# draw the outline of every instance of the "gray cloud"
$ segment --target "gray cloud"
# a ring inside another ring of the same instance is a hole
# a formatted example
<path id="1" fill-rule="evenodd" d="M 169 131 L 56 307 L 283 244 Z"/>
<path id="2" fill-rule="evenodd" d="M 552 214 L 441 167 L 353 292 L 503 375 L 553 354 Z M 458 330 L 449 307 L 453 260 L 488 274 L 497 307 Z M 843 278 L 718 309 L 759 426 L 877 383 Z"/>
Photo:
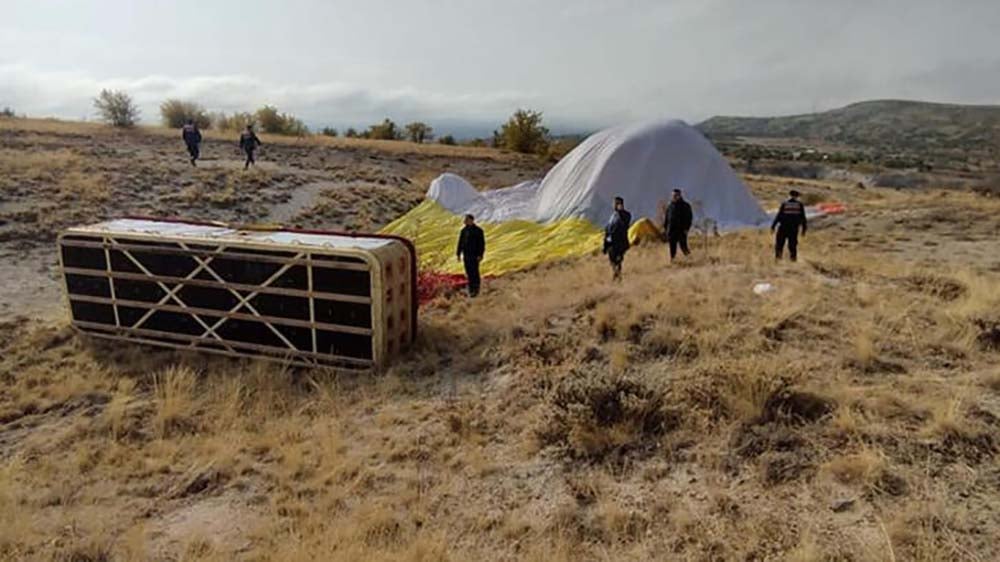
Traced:
<path id="1" fill-rule="evenodd" d="M 400 120 L 445 118 L 450 123 L 484 124 L 507 114 L 514 108 L 539 102 L 536 95 L 516 92 L 496 92 L 487 95 L 422 91 L 412 88 L 377 90 L 346 83 L 279 84 L 247 76 L 225 76 L 178 78 L 156 75 L 133 78 L 98 79 L 81 73 L 45 72 L 23 65 L 0 65 L 0 102 L 33 115 L 80 118 L 94 116 L 92 98 L 103 89 L 123 90 L 131 94 L 143 112 L 143 121 L 157 121 L 159 103 L 169 98 L 198 101 L 213 111 L 250 111 L 265 104 L 270 104 L 292 113 L 314 125 L 336 124 L 362 126 L 390 117 Z"/>
<path id="2" fill-rule="evenodd" d="M 97 0 L 62 3 L 58 11 L 36 0 L 5 0 L 5 21 L 18 22 L 17 29 L 0 22 L 0 101 L 27 113 L 79 117 L 90 113 L 89 99 L 103 86 L 132 91 L 152 120 L 158 103 L 167 97 L 191 98 L 216 109 L 245 110 L 270 102 L 315 124 L 362 125 L 387 116 L 463 126 L 484 135 L 519 105 L 544 111 L 553 130 L 584 130 L 629 120 L 669 116 L 695 121 L 717 114 L 783 114 L 822 110 L 870 98 L 903 98 L 1000 104 L 1000 1 L 974 0 L 946 3 L 939 0 L 757 0 L 575 0 L 508 0 L 501 2 L 462 0 L 286 0 L 280 3 L 251 0 L 175 0 L 169 5 L 129 0 Z"/>

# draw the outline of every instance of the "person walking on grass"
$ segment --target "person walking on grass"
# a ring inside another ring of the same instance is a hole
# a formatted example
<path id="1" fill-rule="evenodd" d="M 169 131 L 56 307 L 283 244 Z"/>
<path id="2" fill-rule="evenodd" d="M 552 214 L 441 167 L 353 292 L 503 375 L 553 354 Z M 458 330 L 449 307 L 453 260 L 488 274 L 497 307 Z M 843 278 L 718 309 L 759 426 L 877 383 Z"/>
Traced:
<path id="1" fill-rule="evenodd" d="M 671 262 L 675 259 L 678 245 L 685 256 L 691 255 L 688 246 L 688 234 L 693 222 L 693 214 L 691 206 L 683 197 L 680 189 L 674 189 L 671 202 L 667 207 L 664 218 L 664 231 L 667 237 Z"/>
<path id="2" fill-rule="evenodd" d="M 614 197 L 614 211 L 606 226 L 603 247 L 603 252 L 608 256 L 612 269 L 612 281 L 620 281 L 622 277 L 622 266 L 625 254 L 629 248 L 628 232 L 631 224 L 631 215 L 625 208 L 623 199 L 619 197 Z"/>
<path id="3" fill-rule="evenodd" d="M 182 138 L 186 145 L 190 158 L 190 162 L 192 166 L 196 166 L 196 162 L 200 156 L 200 144 L 202 141 L 202 136 L 194 120 L 188 119 L 182 129 Z"/>
<path id="4" fill-rule="evenodd" d="M 254 154 L 256 150 L 262 143 L 253 131 L 253 126 L 248 124 L 245 131 L 241 135 L 239 141 L 239 145 L 242 152 L 246 155 L 246 159 L 244 167 L 245 171 L 251 165 L 255 165 L 256 161 L 255 160 Z"/>
<path id="5" fill-rule="evenodd" d="M 781 204 L 771 226 L 772 233 L 777 229 L 775 241 L 775 256 L 777 260 L 782 259 L 783 251 L 787 241 L 790 260 L 793 262 L 797 261 L 797 251 L 799 231 L 801 227 L 801 235 L 805 235 L 807 228 L 805 205 L 798 199 L 801 193 L 792 189 L 789 193 L 790 198 Z"/>
<path id="6" fill-rule="evenodd" d="M 464 226 L 460 233 L 457 249 L 457 259 L 463 262 L 468 282 L 468 293 L 470 297 L 475 297 L 479 294 L 481 281 L 479 268 L 485 252 L 485 238 L 483 230 L 475 224 L 473 215 L 467 214 L 464 219 Z"/>

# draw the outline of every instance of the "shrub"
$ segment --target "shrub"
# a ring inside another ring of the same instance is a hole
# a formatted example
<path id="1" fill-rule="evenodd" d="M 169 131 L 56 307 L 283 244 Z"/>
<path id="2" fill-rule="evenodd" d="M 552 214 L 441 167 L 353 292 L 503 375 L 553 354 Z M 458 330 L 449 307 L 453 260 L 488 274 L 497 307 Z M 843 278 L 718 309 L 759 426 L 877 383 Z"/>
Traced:
<path id="1" fill-rule="evenodd" d="M 612 455 L 623 455 L 634 452 L 649 452 L 657 447 L 659 436 L 678 427 L 680 420 L 679 413 L 667 407 L 662 391 L 653 388 L 641 379 L 628 375 L 620 376 L 594 369 L 573 372 L 560 381 L 551 398 L 549 412 L 536 434 L 543 445 L 554 445 L 563 449 L 569 457 L 577 459 L 600 460 Z"/>
<path id="2" fill-rule="evenodd" d="M 569 136 L 567 137 L 562 137 L 551 142 L 547 149 L 545 156 L 553 162 L 561 159 L 578 145 L 584 138 L 577 136 Z"/>
<path id="3" fill-rule="evenodd" d="M 456 145 L 457 143 L 455 138 L 451 135 L 446 135 L 439 138 L 438 143 L 444 145 Z"/>
<path id="4" fill-rule="evenodd" d="M 382 123 L 370 126 L 366 136 L 368 138 L 382 140 L 398 140 L 402 139 L 402 134 L 397 125 L 391 120 L 387 118 Z"/>
<path id="5" fill-rule="evenodd" d="M 4 107 L 0 112 L 0 118 L 13 118 L 16 116 L 14 111 L 9 107 Z"/>
<path id="6" fill-rule="evenodd" d="M 495 137 L 499 147 L 522 153 L 537 154 L 545 154 L 549 146 L 549 130 L 542 125 L 542 113 L 530 110 L 518 109 L 501 128 L 500 132 Z"/>
<path id="7" fill-rule="evenodd" d="M 178 128 L 183 126 L 190 120 L 194 122 L 199 128 L 208 129 L 211 125 L 211 119 L 205 108 L 194 102 L 186 101 L 175 99 L 169 99 L 160 104 L 160 112 L 162 121 L 164 126 L 172 128 Z"/>
<path id="8" fill-rule="evenodd" d="M 423 143 L 424 141 L 433 139 L 433 128 L 422 122 L 412 122 L 405 126 L 406 133 L 409 140 L 416 143 Z"/>
<path id="9" fill-rule="evenodd" d="M 308 133 L 308 129 L 302 121 L 289 114 L 279 112 L 276 107 L 266 105 L 256 111 L 255 117 L 263 132 L 271 134 L 301 136 Z"/>
<path id="10" fill-rule="evenodd" d="M 344 137 L 349 138 L 358 138 L 359 134 L 356 129 L 355 130 L 352 126 L 345 131 Z"/>
<path id="11" fill-rule="evenodd" d="M 330 137 L 338 137 L 339 133 L 336 128 L 328 127 L 324 127 L 321 131 L 322 135 Z"/>
<path id="12" fill-rule="evenodd" d="M 120 91 L 102 90 L 98 97 L 93 102 L 101 120 L 116 127 L 128 128 L 133 126 L 138 122 L 140 113 L 131 96 L 124 92 Z"/>
<path id="13" fill-rule="evenodd" d="M 254 123 L 254 116 L 246 112 L 234 112 L 231 116 L 221 112 L 210 116 L 210 121 L 215 129 L 225 131 L 242 131 L 246 126 Z"/>

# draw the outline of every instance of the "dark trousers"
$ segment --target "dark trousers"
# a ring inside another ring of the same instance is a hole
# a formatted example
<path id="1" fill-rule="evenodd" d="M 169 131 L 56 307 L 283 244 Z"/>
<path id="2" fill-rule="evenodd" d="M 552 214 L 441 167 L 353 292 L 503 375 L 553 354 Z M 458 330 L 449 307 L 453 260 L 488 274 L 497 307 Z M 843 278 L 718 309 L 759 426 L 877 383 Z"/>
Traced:
<path id="1" fill-rule="evenodd" d="M 797 255 L 798 227 L 791 228 L 785 227 L 779 227 L 776 234 L 775 245 L 775 255 L 777 259 L 781 259 L 786 242 L 788 246 L 790 259 L 793 262 L 797 260 Z"/>
<path id="2" fill-rule="evenodd" d="M 245 150 L 246 156 L 245 169 L 247 169 L 251 164 L 255 165 L 254 150 Z"/>
<path id="3" fill-rule="evenodd" d="M 678 232 L 668 232 L 668 241 L 670 258 L 674 259 L 676 255 L 678 247 L 679 246 L 684 255 L 690 255 L 690 251 L 688 247 L 688 231 L 680 231 Z"/>
<path id="4" fill-rule="evenodd" d="M 481 278 L 479 269 L 480 265 L 480 261 L 475 258 L 465 258 L 463 261 L 468 283 L 468 291 L 470 296 L 477 296 L 480 290 Z"/>
<path id="5" fill-rule="evenodd" d="M 189 153 L 191 158 L 192 164 L 200 157 L 200 146 L 196 143 L 187 143 L 187 149 Z"/>
<path id="6" fill-rule="evenodd" d="M 613 280 L 620 280 L 622 273 L 622 266 L 625 253 L 614 249 L 609 249 L 607 254 L 612 268 L 613 276 Z"/>

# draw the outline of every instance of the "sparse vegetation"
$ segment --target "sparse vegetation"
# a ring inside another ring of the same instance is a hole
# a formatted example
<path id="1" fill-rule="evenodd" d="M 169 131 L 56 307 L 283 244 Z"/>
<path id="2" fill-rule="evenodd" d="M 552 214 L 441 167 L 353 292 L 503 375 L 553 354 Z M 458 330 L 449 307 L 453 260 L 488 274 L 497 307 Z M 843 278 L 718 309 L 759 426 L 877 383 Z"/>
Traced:
<path id="1" fill-rule="evenodd" d="M 421 310 L 420 340 L 413 352 L 377 377 L 306 371 L 84 340 L 54 314 L 24 312 L 38 301 L 56 301 L 57 292 L 19 298 L 0 320 L 0 559 L 59 560 L 522 560 L 884 560 L 997 559 L 1000 532 L 995 481 L 999 446 L 1000 279 L 995 247 L 1000 201 L 971 193 L 922 188 L 904 191 L 817 180 L 795 180 L 794 186 L 818 200 L 843 200 L 851 212 L 814 221 L 797 264 L 774 264 L 766 232 L 740 232 L 694 243 L 692 260 L 667 268 L 663 247 L 641 245 L 628 253 L 623 283 L 610 285 L 607 261 L 596 255 L 490 280 L 480 300 L 445 295 Z M 124 136 L 98 125 L 21 120 L 6 122 L 0 140 L 0 242 L 9 276 L 24 270 L 40 285 L 51 256 L 49 236 L 68 222 L 90 223 L 100 217 L 171 208 L 207 220 L 267 221 L 265 211 L 320 174 L 332 184 L 291 218 L 296 225 L 373 230 L 417 203 L 443 161 L 483 185 L 506 185 L 541 174 L 540 159 L 486 149 L 328 138 L 266 140 L 279 164 L 246 172 L 225 165 L 233 150 L 231 135 L 207 133 L 206 151 L 223 164 L 191 170 L 181 154 L 175 163 L 158 156 L 178 149 L 175 131 L 146 129 Z M 750 175 L 749 186 L 768 204 L 783 200 L 789 181 Z M 751 287 L 766 280 L 776 291 L 758 296 Z"/>
<path id="2" fill-rule="evenodd" d="M 139 120 L 140 111 L 129 94 L 121 91 L 102 90 L 93 103 L 100 119 L 106 123 L 119 128 L 129 128 L 134 126 Z"/>
<path id="3" fill-rule="evenodd" d="M 444 135 L 438 139 L 439 144 L 446 145 L 456 145 L 457 143 L 456 139 L 451 135 Z"/>
<path id="4" fill-rule="evenodd" d="M 160 110 L 162 122 L 164 126 L 172 128 L 180 128 L 189 121 L 193 122 L 201 129 L 206 129 L 210 128 L 212 124 L 210 116 L 204 107 L 194 102 L 175 99 L 169 99 L 160 104 Z"/>
<path id="5" fill-rule="evenodd" d="M 274 106 L 265 106 L 257 110 L 254 115 L 254 119 L 264 133 L 281 135 L 298 136 L 302 136 L 308 134 L 308 129 L 302 121 L 287 113 L 280 113 Z"/>
<path id="6" fill-rule="evenodd" d="M 496 138 L 499 147 L 526 154 L 544 154 L 548 149 L 550 141 L 548 129 L 543 126 L 542 113 L 535 111 L 519 109 L 502 126 Z"/>
<path id="7" fill-rule="evenodd" d="M 336 128 L 328 127 L 324 127 L 321 131 L 322 135 L 335 138 L 339 136 L 339 132 Z"/>
<path id="8" fill-rule="evenodd" d="M 433 139 L 434 137 L 432 127 L 422 122 L 413 122 L 406 125 L 405 129 L 408 140 L 419 144 Z"/>
<path id="9" fill-rule="evenodd" d="M 397 125 L 391 119 L 387 118 L 380 124 L 371 125 L 365 135 L 366 138 L 380 140 L 400 140 L 404 137 Z"/>
<path id="10" fill-rule="evenodd" d="M 14 110 L 9 107 L 5 106 L 0 112 L 0 118 L 5 118 L 10 119 L 16 117 Z"/>
<path id="11" fill-rule="evenodd" d="M 247 125 L 251 125 L 255 123 L 255 119 L 254 115 L 246 112 L 235 112 L 231 114 L 227 114 L 223 112 L 211 114 L 210 119 L 214 128 L 221 131 L 233 132 L 245 129 Z"/>

